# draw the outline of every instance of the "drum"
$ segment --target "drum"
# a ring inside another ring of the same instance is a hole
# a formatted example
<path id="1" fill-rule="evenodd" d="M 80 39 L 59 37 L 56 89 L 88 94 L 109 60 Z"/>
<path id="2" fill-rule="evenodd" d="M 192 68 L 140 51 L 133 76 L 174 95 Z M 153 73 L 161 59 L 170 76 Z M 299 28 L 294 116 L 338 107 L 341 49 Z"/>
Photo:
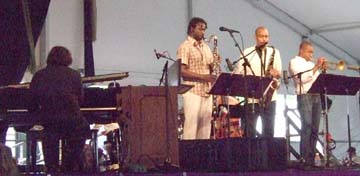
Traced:
<path id="1" fill-rule="evenodd" d="M 235 97 L 229 96 L 218 96 L 217 99 L 217 105 L 228 105 L 226 104 L 233 105 L 238 105 L 240 103 Z"/>
<path id="2" fill-rule="evenodd" d="M 107 134 L 107 141 L 104 142 L 104 147 L 106 151 L 109 156 L 109 159 L 110 163 L 108 164 L 116 164 L 120 163 L 120 134 L 119 129 L 117 129 L 112 131 Z"/>
<path id="3" fill-rule="evenodd" d="M 230 137 L 244 137 L 244 131 L 241 127 L 241 118 L 237 118 L 238 117 L 234 118 L 230 118 Z"/>
<path id="4" fill-rule="evenodd" d="M 241 110 L 243 108 L 239 105 L 239 101 L 235 98 L 231 96 L 223 96 L 225 97 L 221 97 L 221 101 L 218 101 L 219 109 L 219 117 L 215 118 L 213 122 L 213 138 L 218 139 L 226 138 L 228 129 L 227 126 L 227 115 L 228 111 L 227 109 L 227 105 L 229 105 L 230 110 L 231 114 L 230 121 L 230 137 L 243 137 L 244 133 L 243 129 L 241 127 L 241 120 L 240 116 L 243 114 Z"/>
<path id="5" fill-rule="evenodd" d="M 220 118 L 214 121 L 214 129 L 215 129 L 213 138 L 214 137 L 216 139 L 222 139 L 227 137 L 227 133 L 228 129 L 227 128 L 227 121 L 225 118 L 221 119 Z M 241 119 L 236 117 L 234 118 L 230 118 L 230 136 L 231 138 L 238 137 L 243 137 L 244 135 L 244 131 L 241 127 Z"/>

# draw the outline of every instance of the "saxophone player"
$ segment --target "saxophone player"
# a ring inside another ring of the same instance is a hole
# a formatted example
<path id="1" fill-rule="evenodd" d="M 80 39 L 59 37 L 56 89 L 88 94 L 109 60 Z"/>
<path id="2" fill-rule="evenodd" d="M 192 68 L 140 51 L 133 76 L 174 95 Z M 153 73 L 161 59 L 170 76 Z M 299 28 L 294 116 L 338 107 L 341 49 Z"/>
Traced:
<path id="1" fill-rule="evenodd" d="M 211 74 L 210 65 L 220 57 L 214 57 L 211 49 L 204 41 L 204 36 L 207 25 L 206 21 L 201 18 L 195 17 L 190 20 L 188 25 L 187 32 L 188 35 L 184 42 L 177 48 L 177 58 L 181 60 L 181 74 L 185 84 L 193 85 L 193 87 L 183 95 L 184 112 L 185 118 L 183 135 L 183 139 L 209 139 L 211 131 L 212 109 L 212 96 L 206 93 L 210 91 L 211 85 L 217 77 Z"/>
<path id="2" fill-rule="evenodd" d="M 252 69 L 254 72 L 255 76 L 265 77 L 269 76 L 276 80 L 280 78 L 281 68 L 282 70 L 280 53 L 276 48 L 266 46 L 269 41 L 269 33 L 266 27 L 261 26 L 255 29 L 255 37 L 256 45 L 245 49 L 244 51 L 244 55 L 248 59 L 251 69 L 248 66 L 246 71 L 248 75 L 252 75 L 251 70 Z M 273 94 L 269 97 L 269 104 L 265 106 L 262 105 L 261 100 L 249 98 L 248 103 L 245 107 L 247 111 L 246 115 L 242 124 L 245 124 L 245 136 L 250 137 L 256 137 L 257 133 L 256 128 L 257 117 L 260 115 L 262 122 L 262 129 L 261 136 L 266 137 L 273 137 L 274 133 L 274 125 L 276 109 L 276 90 L 279 86 L 279 82 L 276 82 L 277 86 L 273 86 L 274 88 Z M 240 74 L 244 74 L 244 69 L 243 67 L 244 59 L 241 59 L 237 64 L 234 73 Z"/>

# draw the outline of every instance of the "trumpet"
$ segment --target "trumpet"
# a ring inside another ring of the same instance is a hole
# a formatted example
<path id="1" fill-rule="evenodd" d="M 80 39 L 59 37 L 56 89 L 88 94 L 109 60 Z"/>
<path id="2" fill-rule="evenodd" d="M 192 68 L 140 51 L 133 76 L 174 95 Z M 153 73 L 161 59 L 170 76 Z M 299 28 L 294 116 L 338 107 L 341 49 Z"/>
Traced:
<path id="1" fill-rule="evenodd" d="M 360 66 L 358 65 L 349 65 L 348 64 L 347 69 L 351 70 L 360 71 Z"/>
<path id="2" fill-rule="evenodd" d="M 345 69 L 346 65 L 344 60 L 340 60 L 337 62 L 325 61 L 325 62 L 322 67 L 322 70 L 325 71 L 329 69 L 330 70 L 338 70 L 343 71 Z"/>
<path id="3" fill-rule="evenodd" d="M 321 67 L 322 72 L 326 72 L 326 70 L 337 70 L 342 71 L 346 69 L 350 70 L 359 71 L 360 71 L 360 66 L 358 65 L 346 65 L 345 61 L 344 60 L 340 60 L 337 62 L 325 61 L 325 62 L 322 67 L 322 69 Z"/>

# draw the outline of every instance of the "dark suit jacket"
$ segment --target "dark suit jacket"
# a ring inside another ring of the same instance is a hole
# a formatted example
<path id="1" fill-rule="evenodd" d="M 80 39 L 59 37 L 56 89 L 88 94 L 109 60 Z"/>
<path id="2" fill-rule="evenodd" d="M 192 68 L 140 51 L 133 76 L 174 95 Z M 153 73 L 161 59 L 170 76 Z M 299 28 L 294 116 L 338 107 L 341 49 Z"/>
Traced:
<path id="1" fill-rule="evenodd" d="M 45 128 L 51 126 L 56 126 L 60 128 L 68 126 L 68 127 L 72 126 L 75 127 L 81 124 L 85 121 L 81 115 L 80 110 L 79 100 L 81 99 L 83 92 L 81 79 L 80 74 L 76 71 L 68 67 L 64 66 L 47 66 L 47 67 L 35 73 L 30 85 L 30 89 L 34 97 L 34 103 L 39 106 L 39 110 L 40 122 L 45 125 Z M 60 132 L 65 129 L 58 129 L 58 131 L 53 132 Z"/>

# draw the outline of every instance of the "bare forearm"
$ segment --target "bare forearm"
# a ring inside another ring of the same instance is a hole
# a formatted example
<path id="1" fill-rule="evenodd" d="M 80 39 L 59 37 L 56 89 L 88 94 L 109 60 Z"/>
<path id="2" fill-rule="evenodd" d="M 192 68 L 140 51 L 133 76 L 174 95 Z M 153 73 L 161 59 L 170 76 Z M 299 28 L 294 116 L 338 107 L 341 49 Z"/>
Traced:
<path id="1" fill-rule="evenodd" d="M 205 75 L 196 73 L 186 70 L 182 70 L 181 73 L 184 78 L 192 79 L 200 81 L 206 81 L 205 77 L 207 76 Z"/>
<path id="2" fill-rule="evenodd" d="M 193 72 L 188 69 L 186 65 L 183 65 L 181 69 L 181 74 L 183 78 L 184 78 L 200 81 L 212 82 L 215 81 L 216 77 L 216 76 L 208 74 L 200 74 Z"/>

